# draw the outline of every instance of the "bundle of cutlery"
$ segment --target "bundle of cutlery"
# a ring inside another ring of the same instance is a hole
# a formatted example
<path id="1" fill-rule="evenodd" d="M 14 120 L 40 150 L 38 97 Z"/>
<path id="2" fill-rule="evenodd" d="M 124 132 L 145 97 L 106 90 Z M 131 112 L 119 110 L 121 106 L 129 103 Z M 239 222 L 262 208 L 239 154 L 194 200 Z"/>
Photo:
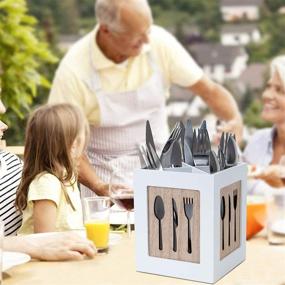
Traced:
<path id="1" fill-rule="evenodd" d="M 234 135 L 230 133 L 224 133 L 222 134 L 218 148 L 218 153 L 211 149 L 211 144 L 206 121 L 204 120 L 199 128 L 193 129 L 191 120 L 187 120 L 186 125 L 181 122 L 177 122 L 163 148 L 160 155 L 157 152 L 149 120 L 146 123 L 146 143 L 138 145 L 139 151 L 139 155 L 142 169 L 152 169 L 161 170 L 176 167 L 181 167 L 183 164 L 195 167 L 207 173 L 214 173 L 237 165 L 239 157 L 238 156 L 238 148 Z"/>
<path id="2" fill-rule="evenodd" d="M 230 133 L 222 133 L 220 141 L 217 146 L 211 146 L 206 120 L 198 127 L 194 127 L 189 119 L 185 124 L 177 121 L 166 142 L 156 140 L 156 135 L 149 121 L 146 125 L 146 141 L 139 145 L 140 158 L 143 169 L 137 169 L 134 174 L 134 205 L 136 221 L 136 259 L 138 271 L 210 283 L 216 282 L 245 260 L 246 238 L 246 222 L 247 164 L 238 162 L 238 149 L 234 135 Z"/>

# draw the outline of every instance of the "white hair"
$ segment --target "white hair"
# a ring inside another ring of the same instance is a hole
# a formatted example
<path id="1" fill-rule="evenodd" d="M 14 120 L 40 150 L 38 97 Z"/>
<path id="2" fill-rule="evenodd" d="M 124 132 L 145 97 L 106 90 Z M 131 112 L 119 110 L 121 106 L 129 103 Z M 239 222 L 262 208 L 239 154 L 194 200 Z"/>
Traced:
<path id="1" fill-rule="evenodd" d="M 95 3 L 95 12 L 98 23 L 102 25 L 106 25 L 109 29 L 116 32 L 120 32 L 124 31 L 124 28 L 120 20 L 120 11 L 121 5 L 125 3 L 129 5 L 132 5 L 132 8 L 137 9 L 135 10 L 145 11 L 151 14 L 151 10 L 149 5 L 148 0 L 97 0 Z"/>
<path id="2" fill-rule="evenodd" d="M 274 72 L 277 72 L 279 74 L 281 81 L 282 86 L 285 88 L 285 57 L 283 54 L 282 56 L 278 56 L 272 60 L 271 65 L 271 76 L 273 76 Z"/>

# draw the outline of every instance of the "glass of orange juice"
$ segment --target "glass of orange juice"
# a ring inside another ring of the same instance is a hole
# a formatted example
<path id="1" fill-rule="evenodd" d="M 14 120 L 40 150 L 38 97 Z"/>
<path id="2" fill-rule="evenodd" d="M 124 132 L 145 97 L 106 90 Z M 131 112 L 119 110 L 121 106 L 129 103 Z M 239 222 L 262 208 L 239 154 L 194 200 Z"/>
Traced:
<path id="1" fill-rule="evenodd" d="M 109 245 L 109 239 L 110 225 L 109 221 L 110 209 L 110 197 L 88 197 L 83 199 L 84 221 L 85 228 L 87 237 L 89 240 L 93 241 L 99 253 L 100 252 L 107 252 Z"/>

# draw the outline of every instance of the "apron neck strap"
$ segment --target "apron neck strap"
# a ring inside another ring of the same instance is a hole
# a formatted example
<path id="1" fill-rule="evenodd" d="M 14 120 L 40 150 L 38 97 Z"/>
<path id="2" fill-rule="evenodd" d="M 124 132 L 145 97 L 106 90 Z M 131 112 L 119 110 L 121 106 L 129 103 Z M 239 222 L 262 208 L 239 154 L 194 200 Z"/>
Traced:
<path id="1" fill-rule="evenodd" d="M 93 90 L 95 90 L 95 92 L 100 92 L 102 89 L 102 85 L 99 73 L 94 64 L 92 60 L 92 45 L 90 45 L 90 62 L 91 62 L 94 74 L 94 76 L 92 76 L 91 85 L 92 83 Z M 150 52 L 148 52 L 147 55 L 149 64 L 150 64 L 153 73 L 154 72 L 158 72 L 158 67 L 156 63 L 155 62 L 153 54 Z"/>

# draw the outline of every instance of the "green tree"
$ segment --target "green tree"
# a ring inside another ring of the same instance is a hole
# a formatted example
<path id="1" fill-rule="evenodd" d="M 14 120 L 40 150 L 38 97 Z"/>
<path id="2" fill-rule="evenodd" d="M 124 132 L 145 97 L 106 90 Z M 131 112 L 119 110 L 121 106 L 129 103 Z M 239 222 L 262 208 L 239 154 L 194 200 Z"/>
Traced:
<path id="1" fill-rule="evenodd" d="M 28 15 L 26 3 L 24 0 L 0 0 L 0 74 L 2 90 L 1 97 L 5 105 L 9 108 L 5 118 L 9 125 L 17 127 L 21 125 L 22 121 L 17 121 L 18 119 L 23 120 L 29 111 L 31 106 L 37 95 L 37 87 L 42 86 L 48 88 L 50 85 L 49 81 L 39 71 L 42 65 L 56 62 L 57 58 L 49 51 L 46 43 L 42 42 L 37 38 L 35 28 L 36 22 L 35 18 Z"/>
<path id="2" fill-rule="evenodd" d="M 266 0 L 265 2 L 267 7 L 268 7 L 270 11 L 271 9 L 271 12 L 277 12 L 279 8 L 285 6 L 285 0 Z"/>
<path id="3" fill-rule="evenodd" d="M 93 0 L 80 0 L 78 4 L 80 13 L 80 16 L 83 18 L 93 18 L 94 20 L 95 8 L 95 1 Z"/>
<path id="4" fill-rule="evenodd" d="M 283 35 L 284 33 L 285 19 L 284 15 L 280 15 L 276 13 L 270 13 L 264 17 L 260 24 L 261 32 L 263 36 L 263 42 L 256 44 L 251 44 L 248 48 L 249 53 L 251 62 L 264 62 L 271 59 L 279 54 L 285 54 L 285 38 Z"/>
<path id="5" fill-rule="evenodd" d="M 244 116 L 244 122 L 247 126 L 251 127 L 260 128 L 270 127 L 271 125 L 270 123 L 263 120 L 260 115 L 262 110 L 262 103 L 259 101 L 261 100 L 255 99 L 257 100 L 253 100 L 247 109 Z"/>
<path id="6" fill-rule="evenodd" d="M 219 36 L 219 28 L 222 22 L 222 21 L 219 9 L 219 1 L 199 0 L 165 0 L 161 1 L 155 0 L 149 0 L 151 5 L 155 22 L 167 28 L 171 28 L 179 33 L 179 27 L 189 25 L 195 25 L 199 27 L 204 38 L 210 40 L 218 40 Z"/>
<path id="7" fill-rule="evenodd" d="M 58 7 L 59 7 L 57 20 L 59 24 L 61 32 L 69 34 L 78 33 L 79 29 L 79 13 L 77 4 L 77 0 L 61 0 L 56 2 L 58 2 Z"/>
<path id="8" fill-rule="evenodd" d="M 79 29 L 79 10 L 78 5 L 81 5 L 81 1 L 75 0 L 27 0 L 28 6 L 31 13 L 33 15 L 39 20 L 41 28 L 42 26 L 45 31 L 48 30 L 48 34 L 51 31 L 55 32 L 59 32 L 63 34 L 69 34 L 78 33 Z"/>

